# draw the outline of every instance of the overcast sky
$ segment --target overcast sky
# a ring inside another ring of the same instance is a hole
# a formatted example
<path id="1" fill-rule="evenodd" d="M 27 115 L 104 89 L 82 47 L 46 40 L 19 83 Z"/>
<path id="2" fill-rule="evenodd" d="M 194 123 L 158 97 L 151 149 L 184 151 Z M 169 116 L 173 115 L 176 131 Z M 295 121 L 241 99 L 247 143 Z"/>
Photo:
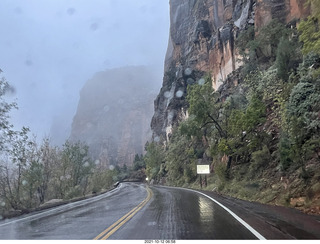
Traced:
<path id="1" fill-rule="evenodd" d="M 76 111 L 80 90 L 86 81 L 91 78 L 97 72 L 107 69 L 129 65 L 155 65 L 163 71 L 163 64 L 168 41 L 169 29 L 169 0 L 0 0 L 0 69 L 4 70 L 0 76 L 6 78 L 16 91 L 13 97 L 17 99 L 19 110 L 14 113 L 12 120 L 19 130 L 22 126 L 29 126 L 38 139 L 47 136 L 55 137 L 49 133 L 52 126 L 65 136 L 69 136 L 72 119 Z"/>

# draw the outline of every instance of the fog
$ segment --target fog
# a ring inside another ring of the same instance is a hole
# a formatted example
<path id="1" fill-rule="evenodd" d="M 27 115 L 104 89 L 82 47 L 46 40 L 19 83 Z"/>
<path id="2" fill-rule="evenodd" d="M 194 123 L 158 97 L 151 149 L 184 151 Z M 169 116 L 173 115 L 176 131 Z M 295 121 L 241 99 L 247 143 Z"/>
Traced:
<path id="1" fill-rule="evenodd" d="M 15 92 L 11 97 L 17 101 L 19 109 L 12 113 L 11 122 L 19 129 L 23 126 L 28 126 L 38 139 L 49 135 L 54 142 L 59 143 L 69 136 L 73 117 L 76 111 L 79 98 L 79 93 L 85 82 L 97 72 L 108 69 L 132 65 L 151 65 L 162 71 L 168 41 L 169 27 L 169 0 L 45 0 L 0 0 L 0 11 L 1 34 L 0 43 L 0 68 L 3 72 L 0 76 L 4 76 L 9 83 L 14 87 Z M 159 81 L 159 90 L 162 85 Z"/>

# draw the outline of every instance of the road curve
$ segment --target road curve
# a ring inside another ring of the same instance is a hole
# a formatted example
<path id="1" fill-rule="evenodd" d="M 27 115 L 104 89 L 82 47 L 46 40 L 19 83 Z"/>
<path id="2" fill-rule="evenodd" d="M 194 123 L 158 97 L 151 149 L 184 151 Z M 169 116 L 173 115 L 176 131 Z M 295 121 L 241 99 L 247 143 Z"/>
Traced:
<path id="1" fill-rule="evenodd" d="M 139 212 L 125 227 L 120 229 L 108 239 L 150 239 L 154 240 L 189 239 L 201 240 L 216 239 L 258 239 L 258 237 L 250 230 L 236 219 L 230 213 L 206 196 L 198 192 L 184 189 L 164 187 L 160 187 L 150 186 L 153 193 L 152 200 L 149 202 L 144 210 Z M 262 240 L 263 236 L 259 235 Z"/>
<path id="2" fill-rule="evenodd" d="M 218 196 L 212 197 L 212 193 L 206 193 L 180 188 L 153 186 L 135 183 L 121 183 L 119 187 L 105 194 L 92 198 L 43 211 L 0 222 L 0 239 L 21 240 L 38 240 L 45 239 L 49 240 L 68 239 L 74 240 L 99 239 L 138 240 L 136 239 L 148 240 L 207 239 L 259 239 L 270 238 L 289 239 L 295 236 L 287 235 L 282 231 L 280 236 L 270 219 L 259 216 L 248 208 L 251 207 L 254 211 L 254 206 L 247 202 L 241 208 L 237 208 L 237 200 L 228 201 Z M 264 216 L 271 215 L 270 211 L 264 210 L 262 205 L 259 205 L 259 212 L 264 213 Z M 303 232 L 303 237 L 309 237 L 313 238 L 318 236 Z M 317 229 L 317 222 L 311 222 L 313 227 Z"/>
<path id="3" fill-rule="evenodd" d="M 146 197 L 148 193 L 144 185 L 132 184 L 121 184 L 119 187 L 110 192 L 96 197 L 73 203 L 68 204 L 40 212 L 30 214 L 0 222 L 0 239 L 15 240 L 23 239 L 24 240 L 57 240 L 61 239 L 66 240 L 87 240 L 94 239 L 100 233 L 117 221 L 141 203 Z"/>

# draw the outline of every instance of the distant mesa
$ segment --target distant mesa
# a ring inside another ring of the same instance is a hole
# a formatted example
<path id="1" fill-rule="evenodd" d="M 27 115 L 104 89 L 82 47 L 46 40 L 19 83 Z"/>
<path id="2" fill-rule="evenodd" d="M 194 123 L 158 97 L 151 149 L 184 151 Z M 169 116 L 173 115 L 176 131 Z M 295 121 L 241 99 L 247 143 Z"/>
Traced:
<path id="1" fill-rule="evenodd" d="M 94 160 L 98 161 L 103 167 L 109 167 L 112 165 L 128 165 L 132 164 L 136 154 L 143 154 L 145 144 L 151 137 L 151 133 L 150 124 L 154 109 L 154 100 L 161 82 L 161 76 L 158 77 L 151 68 L 143 66 L 130 66 L 96 73 L 93 78 L 87 81 L 80 93 L 80 98 L 76 114 L 74 115 L 71 131 L 70 140 L 75 141 L 84 141 L 90 148 L 90 153 Z"/>

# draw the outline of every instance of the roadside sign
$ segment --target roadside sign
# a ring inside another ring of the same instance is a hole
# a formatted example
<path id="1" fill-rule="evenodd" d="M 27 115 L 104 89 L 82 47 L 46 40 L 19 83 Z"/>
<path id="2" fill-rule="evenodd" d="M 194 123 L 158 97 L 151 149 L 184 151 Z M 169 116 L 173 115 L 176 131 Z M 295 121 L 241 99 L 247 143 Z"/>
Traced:
<path id="1" fill-rule="evenodd" d="M 210 169 L 209 165 L 197 165 L 197 174 L 210 174 Z"/>

